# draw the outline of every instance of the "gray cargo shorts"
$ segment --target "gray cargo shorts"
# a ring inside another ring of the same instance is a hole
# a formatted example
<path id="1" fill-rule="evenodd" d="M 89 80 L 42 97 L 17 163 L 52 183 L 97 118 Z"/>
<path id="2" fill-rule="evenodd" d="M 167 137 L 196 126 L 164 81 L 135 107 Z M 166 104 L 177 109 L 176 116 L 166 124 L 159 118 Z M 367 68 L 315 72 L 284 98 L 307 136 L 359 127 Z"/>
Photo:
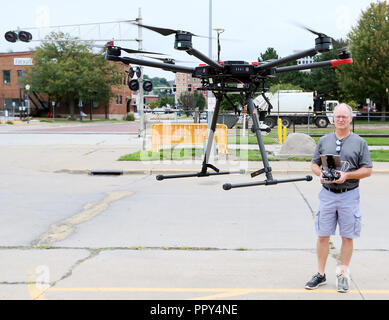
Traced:
<path id="1" fill-rule="evenodd" d="M 361 226 L 361 214 L 359 205 L 360 201 L 359 186 L 358 188 L 342 193 L 334 193 L 324 188 L 323 187 L 319 194 L 319 207 L 315 217 L 315 228 L 318 236 L 325 237 L 335 234 L 337 223 L 339 226 L 339 234 L 343 237 L 352 239 L 360 236 Z"/>

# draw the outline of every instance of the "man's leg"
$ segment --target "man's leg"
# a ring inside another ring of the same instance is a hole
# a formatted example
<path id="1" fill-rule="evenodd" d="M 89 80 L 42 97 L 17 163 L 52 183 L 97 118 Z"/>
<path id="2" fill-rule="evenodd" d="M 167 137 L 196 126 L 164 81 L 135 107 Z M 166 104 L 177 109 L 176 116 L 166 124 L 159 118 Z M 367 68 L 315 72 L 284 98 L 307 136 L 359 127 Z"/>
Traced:
<path id="1" fill-rule="evenodd" d="M 353 239 L 342 237 L 341 256 L 341 258 L 340 273 L 346 275 L 350 264 L 353 251 Z"/>
<path id="2" fill-rule="evenodd" d="M 317 242 L 317 250 L 318 268 L 318 272 L 322 275 L 326 274 L 325 273 L 325 267 L 329 252 L 329 241 L 330 237 L 329 236 L 325 237 L 320 237 L 319 235 Z"/>

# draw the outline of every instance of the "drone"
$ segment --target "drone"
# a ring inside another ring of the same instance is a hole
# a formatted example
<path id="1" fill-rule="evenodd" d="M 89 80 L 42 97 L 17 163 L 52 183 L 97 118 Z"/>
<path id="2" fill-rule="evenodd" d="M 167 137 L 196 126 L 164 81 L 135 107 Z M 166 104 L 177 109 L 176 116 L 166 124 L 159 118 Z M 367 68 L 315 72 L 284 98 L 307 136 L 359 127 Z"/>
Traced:
<path id="1" fill-rule="evenodd" d="M 262 137 L 262 131 L 270 132 L 270 128 L 263 124 L 265 117 L 273 108 L 265 94 L 268 90 L 265 86 L 265 81 L 276 76 L 280 73 L 324 67 L 336 67 L 340 65 L 353 63 L 352 55 L 348 48 L 342 48 L 337 59 L 301 65 L 281 66 L 285 64 L 307 56 L 314 56 L 320 53 L 328 52 L 336 42 L 332 37 L 305 27 L 304 28 L 317 36 L 314 47 L 285 57 L 260 63 L 256 62 L 236 61 L 215 61 L 193 47 L 192 38 L 199 36 L 187 31 L 169 29 L 134 23 L 140 27 L 154 31 L 164 36 L 175 35 L 174 48 L 197 58 L 203 63 L 196 67 L 189 67 L 175 64 L 174 60 L 164 58 L 160 62 L 121 56 L 121 51 L 133 53 L 138 51 L 114 46 L 107 46 L 106 59 L 110 61 L 117 61 L 128 65 L 132 64 L 149 67 L 157 68 L 175 73 L 177 72 L 190 74 L 192 77 L 200 79 L 202 85 L 196 90 L 210 91 L 216 96 L 216 104 L 211 122 L 204 158 L 200 172 L 195 173 L 172 175 L 159 175 L 155 178 L 159 181 L 169 179 L 199 177 L 197 178 L 219 175 L 226 175 L 238 172 L 221 171 L 209 162 L 211 150 L 214 138 L 220 106 L 224 98 L 235 107 L 226 93 L 233 93 L 240 94 L 247 106 L 247 111 L 253 122 L 252 130 L 256 137 L 264 168 L 251 173 L 252 178 L 265 174 L 267 179 L 260 181 L 237 184 L 226 183 L 222 186 L 225 191 L 237 188 L 263 185 L 267 186 L 282 183 L 313 180 L 312 176 L 287 179 L 274 179 L 267 155 Z M 261 111 L 257 109 L 253 101 L 256 93 L 260 93 L 268 105 L 267 111 Z M 208 168 L 214 171 L 209 173 Z M 220 45 L 218 54 L 220 58 Z"/>

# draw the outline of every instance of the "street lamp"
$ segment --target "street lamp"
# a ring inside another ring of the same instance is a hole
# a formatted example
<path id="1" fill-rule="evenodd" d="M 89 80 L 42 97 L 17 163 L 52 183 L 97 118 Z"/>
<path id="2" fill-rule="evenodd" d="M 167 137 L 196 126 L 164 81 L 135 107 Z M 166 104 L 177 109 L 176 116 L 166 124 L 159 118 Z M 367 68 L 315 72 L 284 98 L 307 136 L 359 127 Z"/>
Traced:
<path id="1" fill-rule="evenodd" d="M 29 123 L 30 106 L 29 95 L 29 91 L 31 87 L 29 84 L 26 84 L 25 87 L 25 89 L 27 93 L 27 97 L 26 98 L 28 99 L 25 99 L 26 103 L 25 104 L 27 108 L 27 123 Z"/>
<path id="2" fill-rule="evenodd" d="M 224 32 L 226 30 L 222 28 L 214 28 L 213 30 L 217 32 L 217 36 L 218 52 L 218 62 L 220 62 L 220 53 L 221 49 L 220 42 L 220 34 Z"/>
<path id="3" fill-rule="evenodd" d="M 55 103 L 56 105 L 55 101 L 52 101 L 52 111 L 53 109 L 52 114 L 53 121 L 56 121 L 54 120 L 55 118 Z"/>

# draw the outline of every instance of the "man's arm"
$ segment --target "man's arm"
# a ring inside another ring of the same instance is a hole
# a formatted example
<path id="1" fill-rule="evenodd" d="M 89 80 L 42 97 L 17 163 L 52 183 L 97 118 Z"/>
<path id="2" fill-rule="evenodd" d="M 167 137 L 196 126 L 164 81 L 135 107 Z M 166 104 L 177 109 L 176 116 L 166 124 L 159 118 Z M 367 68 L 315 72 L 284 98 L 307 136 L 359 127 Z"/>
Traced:
<path id="1" fill-rule="evenodd" d="M 371 176 L 372 170 L 372 168 L 371 168 L 364 167 L 357 170 L 348 172 L 341 172 L 339 171 L 341 175 L 340 179 L 334 181 L 335 183 L 340 184 L 344 183 L 347 180 L 358 180 Z"/>
<path id="2" fill-rule="evenodd" d="M 312 163 L 311 168 L 312 171 L 315 175 L 320 176 L 322 175 L 322 171 L 319 165 L 315 163 Z"/>

